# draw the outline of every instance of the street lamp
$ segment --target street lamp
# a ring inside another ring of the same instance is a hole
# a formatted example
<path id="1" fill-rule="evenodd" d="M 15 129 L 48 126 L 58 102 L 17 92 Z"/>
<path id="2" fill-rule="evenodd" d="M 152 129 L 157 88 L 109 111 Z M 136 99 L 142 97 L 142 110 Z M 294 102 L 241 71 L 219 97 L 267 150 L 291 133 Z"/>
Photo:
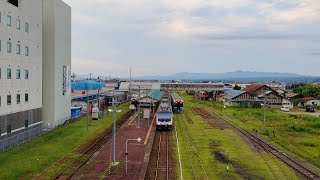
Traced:
<path id="1" fill-rule="evenodd" d="M 140 137 L 136 139 L 127 139 L 126 142 L 126 154 L 125 152 L 126 160 L 126 176 L 128 173 L 128 141 L 138 141 L 136 142 L 140 143 L 142 139 Z"/>
<path id="2" fill-rule="evenodd" d="M 266 107 L 267 97 L 268 96 L 264 95 L 264 133 L 266 133 Z"/>
<path id="3" fill-rule="evenodd" d="M 114 114 L 114 120 L 113 135 L 113 161 L 112 165 L 114 166 L 118 166 L 116 165 L 120 164 L 116 162 L 116 113 L 118 112 L 122 112 L 122 110 L 116 110 L 116 105 L 114 104 L 116 104 L 114 96 L 113 95 L 113 100 L 112 102 L 113 106 L 113 110 L 110 109 L 107 111 L 115 113 Z"/>

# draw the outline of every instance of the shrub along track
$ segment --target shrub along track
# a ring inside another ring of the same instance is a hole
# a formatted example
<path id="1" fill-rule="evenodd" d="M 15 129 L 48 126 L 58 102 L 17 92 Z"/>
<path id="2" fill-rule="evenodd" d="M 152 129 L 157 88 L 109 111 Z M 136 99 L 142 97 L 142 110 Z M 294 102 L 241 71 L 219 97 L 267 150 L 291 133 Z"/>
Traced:
<path id="1" fill-rule="evenodd" d="M 185 120 L 181 114 L 177 115 L 181 117 L 176 120 L 177 124 L 178 122 L 178 127 L 180 131 L 181 138 L 179 139 L 183 140 L 181 143 L 186 151 L 188 156 L 189 161 L 193 176 L 193 179 L 209 179 L 206 171 L 200 157 L 198 150 L 194 141 L 190 133 L 187 125 L 186 124 Z M 187 115 L 186 116 L 187 120 L 189 118 L 191 121 L 192 122 L 191 118 Z M 201 171 L 196 171 L 196 167 L 198 169 L 201 169 Z M 196 161 L 193 159 L 196 158 Z"/>
<path id="2" fill-rule="evenodd" d="M 316 180 L 320 179 L 320 173 L 316 171 L 299 161 L 295 159 L 290 157 L 283 152 L 278 149 L 274 147 L 269 143 L 255 135 L 242 128 L 238 127 L 227 121 L 225 121 L 240 133 L 249 139 L 257 149 L 259 153 L 266 162 L 268 166 L 273 173 L 273 174 L 277 179 L 281 178 L 285 178 L 287 176 L 284 171 L 279 172 L 278 169 L 277 165 L 273 164 L 272 162 L 268 161 L 268 159 L 266 156 L 266 152 L 271 154 L 273 155 L 285 163 L 290 167 L 303 176 L 308 179 Z M 203 117 L 204 118 L 208 118 L 212 116 L 209 112 L 202 108 L 196 108 L 192 110 L 194 113 L 199 115 Z M 214 112 L 223 119 L 224 119 L 224 115 L 215 111 Z"/>
<path id="3" fill-rule="evenodd" d="M 81 154 L 70 163 L 58 173 L 57 173 L 53 179 L 69 179 L 90 159 L 96 151 L 100 149 L 100 147 L 111 139 L 113 134 L 113 129 L 114 128 L 110 127 L 100 136 L 94 141 L 89 143 L 91 144 L 85 146 L 85 151 L 83 148 Z M 125 114 L 120 118 L 117 121 L 117 128 L 119 128 L 123 126 L 128 119 L 132 116 L 134 112 L 133 111 L 129 111 L 129 112 Z"/>
<path id="4" fill-rule="evenodd" d="M 145 179 L 153 179 L 157 180 L 157 179 L 161 180 L 165 179 L 167 180 L 171 179 L 175 179 L 175 164 L 172 153 L 172 147 L 171 138 L 172 132 L 170 131 L 156 131 L 155 138 L 154 140 L 151 154 L 146 176 Z"/>

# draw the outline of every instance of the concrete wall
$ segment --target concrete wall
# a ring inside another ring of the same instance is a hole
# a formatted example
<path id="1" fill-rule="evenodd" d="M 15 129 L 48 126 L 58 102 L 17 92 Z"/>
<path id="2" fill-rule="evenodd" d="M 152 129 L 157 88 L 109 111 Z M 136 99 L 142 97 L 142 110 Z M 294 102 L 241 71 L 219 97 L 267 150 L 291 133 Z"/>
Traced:
<path id="1" fill-rule="evenodd" d="M 282 104 L 284 106 L 288 106 L 291 110 L 293 107 L 293 103 L 287 99 L 284 98 Z"/>
<path id="2" fill-rule="evenodd" d="M 62 122 L 70 118 L 71 112 L 71 91 L 66 95 L 63 94 L 63 67 L 67 66 L 71 67 L 71 8 L 60 0 L 43 0 L 43 15 L 44 19 L 43 30 L 44 43 L 43 47 L 44 51 L 43 56 L 44 61 L 43 64 L 44 73 L 43 78 L 43 106 L 44 110 L 43 114 L 43 118 L 46 124 L 57 122 Z M 71 80 L 71 76 L 67 77 Z"/>
<path id="3" fill-rule="evenodd" d="M 304 104 L 307 105 L 313 106 L 314 105 L 319 106 L 320 105 L 320 101 L 318 100 L 312 100 L 308 101 Z"/>
<path id="4" fill-rule="evenodd" d="M 35 122 L 40 122 L 43 120 L 37 116 L 29 115 L 36 110 L 37 114 L 41 114 L 42 102 L 42 0 L 35 0 L 19 1 L 19 8 L 13 5 L 8 3 L 7 0 L 0 0 L 0 11 L 1 15 L 0 32 L 1 49 L 0 54 L 0 66 L 1 70 L 0 89 L 1 102 L 0 113 L 1 134 L 6 134 L 6 125 L 11 124 L 11 129 L 12 131 L 25 129 L 24 122 L 27 118 L 30 125 Z M 7 15 L 11 15 L 11 26 L 7 26 Z M 11 53 L 7 53 L 7 42 L 11 42 Z M 7 79 L 7 68 L 11 68 L 11 79 Z M 7 105 L 7 95 L 11 95 L 11 105 Z M 26 21 L 29 25 L 29 32 L 25 32 L 25 25 Z M 25 46 L 29 47 L 29 55 L 25 56 Z M 25 70 L 29 70 L 29 78 L 25 80 Z M 20 79 L 17 79 L 16 69 L 20 69 Z M 20 54 L 17 54 L 16 49 L 18 43 L 20 46 Z M 20 19 L 20 29 L 17 28 L 17 19 Z M 20 94 L 20 103 L 17 102 L 17 94 Z M 25 101 L 25 94 L 28 94 L 28 102 Z"/>

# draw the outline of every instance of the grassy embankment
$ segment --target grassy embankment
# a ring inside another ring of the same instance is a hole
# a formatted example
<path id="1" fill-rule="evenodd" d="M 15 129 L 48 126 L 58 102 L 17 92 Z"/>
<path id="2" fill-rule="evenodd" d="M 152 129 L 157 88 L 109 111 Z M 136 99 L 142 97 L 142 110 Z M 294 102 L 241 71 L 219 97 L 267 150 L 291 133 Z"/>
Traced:
<path id="1" fill-rule="evenodd" d="M 207 110 L 220 114 L 227 120 L 235 124 L 252 132 L 256 132 L 256 131 L 272 143 L 289 154 L 303 161 L 311 163 L 313 167 L 320 169 L 320 118 L 307 115 L 292 115 L 281 112 L 275 109 L 267 109 L 266 114 L 266 127 L 267 131 L 263 134 L 263 122 L 264 110 L 262 109 L 231 108 L 231 106 L 224 110 L 222 104 L 215 102 L 198 102 L 203 106 L 207 107 Z"/>
<path id="2" fill-rule="evenodd" d="M 70 152 L 80 145 L 84 144 L 92 139 L 104 130 L 112 125 L 114 116 L 109 114 L 108 116 L 96 122 L 91 121 L 89 130 L 86 129 L 86 117 L 72 124 L 54 130 L 40 137 L 5 152 L 0 152 L 0 179 L 17 179 L 21 178 L 25 179 L 29 179 L 36 174 L 41 172 L 66 154 Z M 122 113 L 117 113 L 117 118 L 129 111 L 128 110 L 129 104 L 127 103 L 116 107 L 122 110 Z M 72 154 L 71 152 L 70 156 L 79 156 L 76 154 Z M 50 171 L 54 173 L 54 169 Z"/>
<path id="3" fill-rule="evenodd" d="M 238 134 L 231 129 L 217 129 L 213 128 L 203 120 L 203 118 L 194 114 L 191 110 L 191 108 L 204 106 L 194 101 L 192 97 L 185 94 L 183 94 L 185 109 L 184 115 L 175 115 L 175 122 L 179 137 L 179 141 L 182 163 L 183 175 L 184 179 L 193 179 L 192 163 L 197 179 L 205 179 L 207 173 L 209 179 L 271 179 L 275 177 L 272 172 L 262 157 L 257 152 L 253 152 Z M 273 169 L 279 178 L 285 173 L 289 179 L 296 179 L 295 175 L 289 168 L 279 161 L 271 156 L 266 156 L 267 160 L 278 167 L 280 166 L 284 171 Z M 177 178 L 180 179 L 180 170 L 177 154 L 176 159 Z M 187 114 L 191 117 L 193 124 L 187 122 L 185 114 Z M 196 152 L 197 151 L 201 161 L 205 170 L 203 171 Z M 192 140 L 188 137 L 187 130 L 190 134 Z M 193 140 L 196 148 L 193 147 L 192 142 Z M 227 166 L 231 169 L 227 172 Z"/>

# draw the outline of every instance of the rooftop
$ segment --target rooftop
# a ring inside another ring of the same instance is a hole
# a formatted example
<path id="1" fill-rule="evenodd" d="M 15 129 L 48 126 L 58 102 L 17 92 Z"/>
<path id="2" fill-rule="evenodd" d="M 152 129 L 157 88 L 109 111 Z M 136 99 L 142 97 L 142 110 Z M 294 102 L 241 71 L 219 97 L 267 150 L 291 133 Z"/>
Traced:
<path id="1" fill-rule="evenodd" d="M 254 92 L 258 90 L 259 89 L 265 85 L 263 84 L 252 84 L 248 86 L 246 86 L 243 90 L 243 91 L 250 92 Z"/>
<path id="2" fill-rule="evenodd" d="M 232 99 L 244 93 L 245 93 L 245 91 L 230 89 L 226 89 L 224 94 L 225 94 L 224 98 L 227 99 Z"/>

